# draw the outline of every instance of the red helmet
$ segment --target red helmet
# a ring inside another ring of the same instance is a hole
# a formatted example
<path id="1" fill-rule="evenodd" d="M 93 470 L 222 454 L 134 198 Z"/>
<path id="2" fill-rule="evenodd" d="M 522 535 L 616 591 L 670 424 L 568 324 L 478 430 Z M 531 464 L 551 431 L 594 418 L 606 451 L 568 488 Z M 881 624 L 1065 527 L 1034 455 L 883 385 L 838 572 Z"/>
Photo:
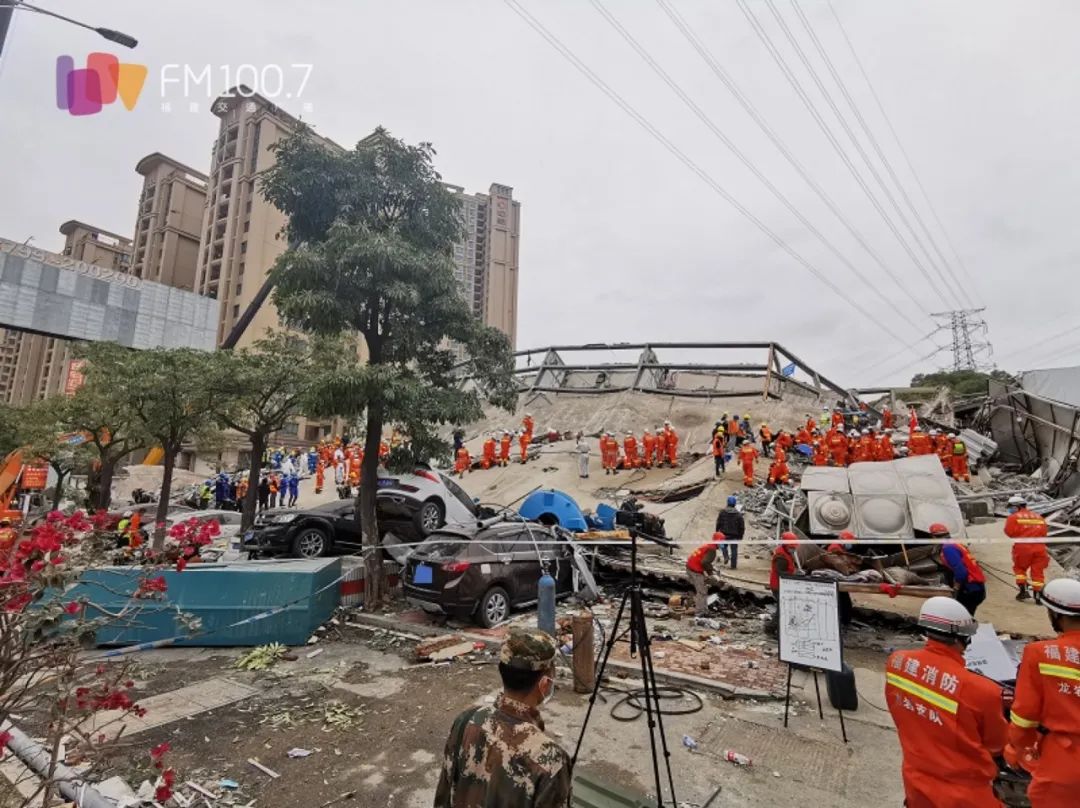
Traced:
<path id="1" fill-rule="evenodd" d="M 932 537 L 950 537 L 950 531 L 948 527 L 941 523 L 934 523 L 929 526 L 928 531 Z"/>
<path id="2" fill-rule="evenodd" d="M 718 531 L 713 533 L 712 540 L 714 543 L 718 542 L 722 542 L 726 540 L 726 537 L 724 533 Z"/>
<path id="3" fill-rule="evenodd" d="M 844 530 L 838 535 L 838 539 L 842 542 L 851 543 L 856 541 L 856 537 L 852 531 L 848 530 Z"/>
<path id="4" fill-rule="evenodd" d="M 798 536 L 792 531 L 786 531 L 781 536 L 781 542 L 785 545 L 797 545 L 799 542 Z"/>

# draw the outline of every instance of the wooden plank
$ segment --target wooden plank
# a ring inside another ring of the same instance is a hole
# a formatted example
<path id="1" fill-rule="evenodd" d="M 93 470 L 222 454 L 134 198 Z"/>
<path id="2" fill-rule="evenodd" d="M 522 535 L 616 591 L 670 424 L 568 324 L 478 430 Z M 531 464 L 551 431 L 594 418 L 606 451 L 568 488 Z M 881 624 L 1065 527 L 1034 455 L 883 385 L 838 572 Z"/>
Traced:
<path id="1" fill-rule="evenodd" d="M 595 684 L 595 668 L 594 625 L 592 615 L 575 615 L 572 619 L 573 653 L 573 668 L 574 690 L 578 693 L 591 693 Z"/>

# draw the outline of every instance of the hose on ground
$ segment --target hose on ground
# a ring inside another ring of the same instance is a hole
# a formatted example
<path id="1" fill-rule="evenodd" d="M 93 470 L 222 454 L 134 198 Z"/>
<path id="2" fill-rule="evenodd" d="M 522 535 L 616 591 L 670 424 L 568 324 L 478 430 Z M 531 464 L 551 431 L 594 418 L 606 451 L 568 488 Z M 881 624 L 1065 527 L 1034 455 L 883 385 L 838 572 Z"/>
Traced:
<path id="1" fill-rule="evenodd" d="M 701 696 L 693 691 L 675 687 L 656 687 L 655 692 L 656 703 L 652 705 L 653 709 L 659 709 L 660 714 L 667 716 L 689 715 L 702 711 L 704 704 Z M 647 710 L 643 701 L 645 694 L 643 687 L 631 690 L 622 691 L 625 695 L 611 707 L 610 714 L 613 719 L 622 722 L 636 721 Z M 683 701 L 690 700 L 689 705 L 664 707 L 663 701 Z M 622 714 L 617 711 L 624 707 Z M 633 710 L 628 715 L 625 710 Z"/>

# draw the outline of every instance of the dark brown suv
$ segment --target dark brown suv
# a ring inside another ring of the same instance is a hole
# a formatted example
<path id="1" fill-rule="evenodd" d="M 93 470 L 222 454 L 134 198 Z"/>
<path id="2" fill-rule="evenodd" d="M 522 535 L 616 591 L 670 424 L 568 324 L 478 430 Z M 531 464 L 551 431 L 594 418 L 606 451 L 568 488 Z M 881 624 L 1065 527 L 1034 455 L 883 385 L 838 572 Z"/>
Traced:
<path id="1" fill-rule="evenodd" d="M 471 618 L 488 628 L 508 619 L 512 609 L 531 605 L 538 600 L 538 584 L 544 564 L 556 582 L 556 597 L 564 597 L 573 591 L 573 552 L 569 541 L 547 527 L 535 523 L 501 522 L 485 528 L 443 528 L 431 534 L 406 560 L 403 582 L 404 591 L 408 601 L 430 612 L 442 613 L 459 619 Z"/>

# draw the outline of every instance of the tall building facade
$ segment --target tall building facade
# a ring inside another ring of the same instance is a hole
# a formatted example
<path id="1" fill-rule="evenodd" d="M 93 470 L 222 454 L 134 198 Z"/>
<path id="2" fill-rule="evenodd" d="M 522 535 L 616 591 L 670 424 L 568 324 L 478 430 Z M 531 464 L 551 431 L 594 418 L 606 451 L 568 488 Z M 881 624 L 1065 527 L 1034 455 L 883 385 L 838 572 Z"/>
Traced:
<path id="1" fill-rule="evenodd" d="M 71 341 L 63 339 L 7 329 L 0 329 L 0 400 L 13 406 L 22 406 L 64 392 L 72 361 Z M 60 226 L 60 233 L 65 236 L 63 255 L 89 263 L 123 272 L 130 272 L 132 242 L 127 238 L 76 220 L 69 220 Z"/>
<path id="2" fill-rule="evenodd" d="M 295 131 L 300 121 L 258 94 L 247 97 L 232 94 L 218 98 L 212 109 L 220 121 L 219 132 L 213 148 L 195 290 L 222 301 L 219 343 L 227 338 L 261 290 L 267 273 L 286 246 L 282 233 L 286 217 L 263 198 L 257 186 L 257 175 L 272 166 L 275 158 L 270 146 Z M 461 198 L 466 228 L 466 239 L 455 247 L 454 258 L 463 295 L 482 322 L 502 330 L 515 344 L 517 327 L 517 290 L 520 203 L 514 200 L 510 186 L 492 184 L 487 194 L 466 194 L 460 186 L 448 186 Z M 271 302 L 264 300 L 236 344 L 246 346 L 278 326 L 278 316 Z M 342 150 L 339 145 L 325 138 L 316 138 L 329 149 Z"/>
<path id="3" fill-rule="evenodd" d="M 152 153 L 138 162 L 136 170 L 143 178 L 134 232 L 132 271 L 137 277 L 188 291 L 194 291 L 203 218 L 207 195 L 207 176 L 160 153 Z"/>

